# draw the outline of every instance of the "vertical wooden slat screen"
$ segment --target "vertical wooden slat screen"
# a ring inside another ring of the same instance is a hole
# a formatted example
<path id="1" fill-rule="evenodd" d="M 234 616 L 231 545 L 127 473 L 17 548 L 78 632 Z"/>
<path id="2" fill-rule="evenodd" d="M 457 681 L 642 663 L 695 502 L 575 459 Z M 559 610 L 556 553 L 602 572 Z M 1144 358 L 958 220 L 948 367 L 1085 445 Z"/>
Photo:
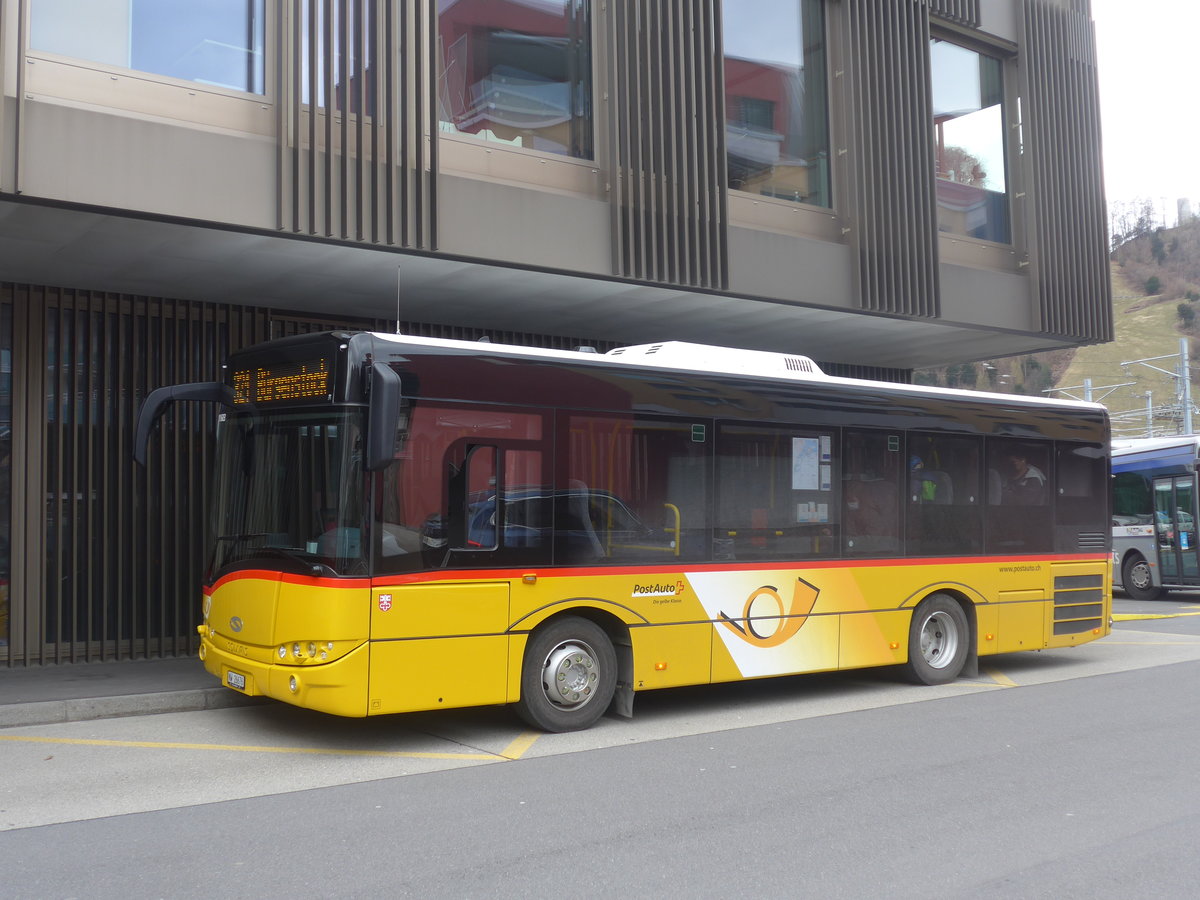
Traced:
<path id="1" fill-rule="evenodd" d="M 728 283 L 723 63 L 718 0 L 682 4 L 666 0 L 614 0 L 607 5 L 611 204 L 614 273 L 628 277 L 671 284 L 725 289 Z"/>
<path id="2" fill-rule="evenodd" d="M 930 89 L 929 10 L 924 0 L 846 0 L 847 70 L 850 77 L 849 114 L 854 134 L 849 164 L 851 169 L 850 241 L 856 255 L 859 304 L 864 309 L 932 318 L 941 314 L 934 177 L 933 120 Z"/>
<path id="3" fill-rule="evenodd" d="M 1039 330 L 1064 337 L 1107 342 L 1113 338 L 1111 291 L 1108 263 L 1107 224 L 1102 175 L 1101 142 L 1094 31 L 1087 1 L 1073 0 L 1069 8 L 1041 0 L 1022 0 L 1024 52 L 1021 57 L 1024 121 L 1024 150 L 1027 160 L 1031 274 L 1038 294 Z"/>
<path id="4" fill-rule="evenodd" d="M 397 3 L 386 0 L 288 0 L 279 23 L 280 66 L 279 229 L 342 240 L 420 249 L 436 249 L 437 106 L 436 102 L 437 16 L 434 0 Z"/>
<path id="5" fill-rule="evenodd" d="M 980 24 L 980 0 L 929 0 L 931 11 L 939 17 L 967 26 L 977 28 Z"/>

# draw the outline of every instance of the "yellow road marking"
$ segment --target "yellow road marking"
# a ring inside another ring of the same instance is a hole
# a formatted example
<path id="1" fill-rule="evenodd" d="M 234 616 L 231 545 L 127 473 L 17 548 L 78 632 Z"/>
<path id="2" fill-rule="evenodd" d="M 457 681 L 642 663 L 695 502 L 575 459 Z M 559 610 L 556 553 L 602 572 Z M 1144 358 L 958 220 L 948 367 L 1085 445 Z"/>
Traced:
<path id="1" fill-rule="evenodd" d="M 505 757 L 486 753 L 447 753 L 361 750 L 349 749 L 298 748 L 244 745 L 221 745 L 175 742 L 124 741 L 116 740 L 58 738 L 27 736 L 0 735 L 0 741 L 108 747 L 246 752 L 365 757 L 498 761 Z"/>
<path id="2" fill-rule="evenodd" d="M 1188 616 L 1200 616 L 1200 612 L 1179 612 L 1168 614 L 1113 614 L 1112 618 L 1116 621 L 1149 620 L 1170 618 Z"/>
<path id="3" fill-rule="evenodd" d="M 1199 640 L 1187 641 L 1122 641 L 1110 639 L 1105 639 L 1104 645 L 1153 646 L 1192 646 L 1200 644 Z"/>
<path id="4" fill-rule="evenodd" d="M 509 744 L 499 755 L 505 758 L 513 760 L 518 759 L 526 752 L 541 735 L 541 732 L 524 732 Z"/>
<path id="5" fill-rule="evenodd" d="M 1016 687 L 1019 685 L 997 670 L 989 668 L 985 668 L 982 670 L 998 684 L 1004 687 Z"/>

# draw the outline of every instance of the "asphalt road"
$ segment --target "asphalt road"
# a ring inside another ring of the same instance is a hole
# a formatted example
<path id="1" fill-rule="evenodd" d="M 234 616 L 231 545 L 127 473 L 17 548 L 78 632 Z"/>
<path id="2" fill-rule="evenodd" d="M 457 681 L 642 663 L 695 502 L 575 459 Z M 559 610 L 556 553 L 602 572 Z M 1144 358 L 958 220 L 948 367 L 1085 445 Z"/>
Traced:
<path id="1" fill-rule="evenodd" d="M 540 736 L 523 731 L 506 710 L 481 710 L 354 722 L 271 705 L 0 731 L 0 853 L 8 896 L 121 898 L 222 896 L 595 897 L 633 894 L 661 897 L 1195 897 L 1200 879 L 1200 792 L 1193 774 L 1200 723 L 1194 713 L 1200 680 L 1200 595 L 1173 595 L 1151 604 L 1117 598 L 1113 636 L 1082 648 L 989 658 L 980 677 L 933 689 L 902 684 L 885 672 L 847 673 L 656 693 L 639 697 L 633 721 L 606 719 L 586 734 Z"/>

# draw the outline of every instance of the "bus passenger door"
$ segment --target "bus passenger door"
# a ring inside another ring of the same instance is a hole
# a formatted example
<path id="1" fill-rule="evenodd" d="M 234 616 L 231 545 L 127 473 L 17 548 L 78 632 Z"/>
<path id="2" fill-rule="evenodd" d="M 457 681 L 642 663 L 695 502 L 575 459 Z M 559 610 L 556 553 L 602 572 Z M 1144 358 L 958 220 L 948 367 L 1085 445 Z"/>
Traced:
<path id="1" fill-rule="evenodd" d="M 1164 583 L 1200 583 L 1200 548 L 1197 541 L 1196 523 L 1196 496 L 1194 475 L 1156 478 L 1154 484 L 1156 534 L 1161 577 Z"/>

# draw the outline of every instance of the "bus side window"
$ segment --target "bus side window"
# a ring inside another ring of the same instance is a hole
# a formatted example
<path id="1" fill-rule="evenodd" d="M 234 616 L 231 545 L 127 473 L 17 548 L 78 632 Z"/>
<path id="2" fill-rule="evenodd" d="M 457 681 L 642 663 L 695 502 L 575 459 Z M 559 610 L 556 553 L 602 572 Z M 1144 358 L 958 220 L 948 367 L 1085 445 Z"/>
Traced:
<path id="1" fill-rule="evenodd" d="M 841 543 L 837 436 L 830 432 L 804 430 L 791 426 L 721 423 L 717 438 L 717 506 L 713 532 L 714 554 L 718 559 L 786 560 L 839 555 Z"/>
<path id="2" fill-rule="evenodd" d="M 900 435 L 881 432 L 847 430 L 844 440 L 843 522 L 845 552 L 852 555 L 877 555 L 897 552 L 900 547 L 900 501 L 902 492 L 899 485 L 903 459 Z"/>
<path id="3" fill-rule="evenodd" d="M 1018 552 L 1049 552 L 1053 544 L 1050 509 L 1052 500 L 1051 485 L 1051 443 L 1047 441 L 1025 440 L 1003 437 L 988 437 L 987 442 L 987 497 L 986 550 L 995 553 Z"/>
<path id="4" fill-rule="evenodd" d="M 982 548 L 983 517 L 981 456 L 982 444 L 980 438 L 947 434 L 909 433 L 908 456 L 907 552 L 911 555 L 946 555 L 977 552 Z"/>
<path id="5" fill-rule="evenodd" d="M 665 562 L 671 559 L 695 561 L 709 558 L 708 504 L 709 456 L 712 440 L 709 422 L 653 418 L 630 415 L 572 413 L 562 419 L 560 469 L 555 487 L 555 562 L 585 562 L 599 559 L 614 562 Z"/>
<path id="6" fill-rule="evenodd" d="M 1057 442 L 1055 474 L 1056 481 L 1055 512 L 1056 529 L 1054 550 L 1058 552 L 1077 552 L 1087 536 L 1102 539 L 1107 530 L 1105 516 L 1108 485 L 1107 448 L 1099 444 Z M 1139 524 L 1150 524 L 1153 514 L 1151 494 L 1145 478 L 1138 473 L 1129 473 L 1140 483 L 1134 487 L 1138 499 L 1132 500 L 1133 508 L 1145 510 Z M 1117 501 L 1114 496 L 1113 516 L 1117 514 Z"/>

